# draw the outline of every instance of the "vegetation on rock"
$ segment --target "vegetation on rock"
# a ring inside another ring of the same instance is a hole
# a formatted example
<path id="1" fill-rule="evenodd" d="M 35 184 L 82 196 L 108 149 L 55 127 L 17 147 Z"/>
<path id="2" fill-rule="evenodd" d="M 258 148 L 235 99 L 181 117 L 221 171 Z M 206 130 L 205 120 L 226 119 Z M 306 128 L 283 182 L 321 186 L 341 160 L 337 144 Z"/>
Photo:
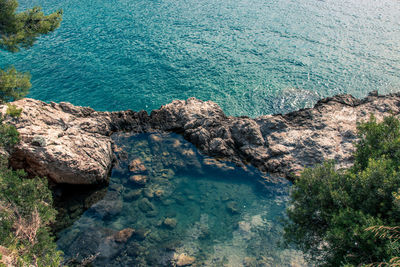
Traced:
<path id="1" fill-rule="evenodd" d="M 0 114 L 0 146 L 6 149 L 10 149 L 13 146 L 18 143 L 19 139 L 19 133 L 15 127 L 15 126 L 9 124 L 3 123 L 3 119 Z"/>
<path id="2" fill-rule="evenodd" d="M 56 212 L 52 205 L 52 196 L 47 184 L 47 180 L 39 178 L 28 179 L 25 172 L 21 170 L 15 171 L 7 168 L 6 164 L 3 160 L 0 165 L 0 246 L 1 262 L 9 266 L 59 266 L 61 259 L 61 252 L 57 248 L 53 238 L 50 233 L 49 224 L 53 222 L 55 218 Z"/>
<path id="3" fill-rule="evenodd" d="M 22 170 L 15 171 L 8 168 L 7 160 L 4 156 L 0 156 L 0 266 L 59 266 L 61 261 L 61 252 L 57 250 L 56 244 L 49 228 L 49 225 L 54 222 L 56 212 L 52 205 L 52 194 L 48 187 L 46 178 L 38 178 L 28 179 L 26 173 Z M 4 123 L 0 123 L 0 147 L 10 149 L 19 141 L 19 134 L 15 127 Z"/>
<path id="4" fill-rule="evenodd" d="M 61 252 L 57 248 L 48 225 L 54 221 L 56 212 L 52 205 L 52 196 L 47 184 L 47 179 L 43 178 L 28 179 L 26 173 L 22 170 L 13 170 L 8 168 L 7 159 L 1 156 L 0 161 L 0 265 L 13 266 L 59 266 L 61 261 Z M 18 52 L 22 48 L 30 48 L 39 36 L 53 31 L 60 25 L 62 12 L 61 10 L 46 16 L 38 7 L 19 13 L 15 13 L 19 3 L 15 0 L 0 0 L 0 49 L 12 52 Z M 0 104 L 20 99 L 27 95 L 30 85 L 30 75 L 26 73 L 20 73 L 13 66 L 5 70 L 0 69 Z M 3 123 L 4 117 L 0 113 L 0 147 L 8 151 L 19 141 L 19 134 L 15 126 Z M 8 104 L 7 115 L 14 117 L 19 117 L 22 111 L 15 106 Z"/>
<path id="5" fill-rule="evenodd" d="M 289 219 L 285 228 L 285 238 L 290 243 L 294 243 L 319 265 L 326 266 L 354 265 L 376 263 L 388 264 L 400 255 L 400 245 L 397 238 L 380 238 L 373 229 L 391 229 L 397 232 L 400 224 L 400 207 L 397 193 L 400 187 L 400 121 L 393 116 L 388 116 L 379 124 L 373 116 L 369 121 L 358 125 L 358 141 L 354 155 L 354 164 L 351 168 L 337 171 L 333 162 L 327 162 L 315 168 L 304 170 L 300 178 L 295 182 L 291 194 L 291 204 L 287 211 Z"/>
<path id="6" fill-rule="evenodd" d="M 14 118 L 16 118 L 20 117 L 22 112 L 22 108 L 18 108 L 18 107 L 12 104 L 8 103 L 7 106 L 6 114 Z"/>

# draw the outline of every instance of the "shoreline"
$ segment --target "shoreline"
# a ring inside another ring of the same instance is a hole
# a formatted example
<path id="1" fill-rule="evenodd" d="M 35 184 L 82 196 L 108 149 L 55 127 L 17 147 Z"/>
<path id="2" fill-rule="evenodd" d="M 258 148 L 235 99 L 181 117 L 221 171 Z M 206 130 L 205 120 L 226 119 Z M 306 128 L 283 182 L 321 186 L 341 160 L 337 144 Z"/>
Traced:
<path id="1" fill-rule="evenodd" d="M 275 176 L 294 180 L 304 167 L 309 167 L 328 159 L 335 160 L 340 167 L 348 167 L 352 161 L 353 144 L 357 137 L 356 130 L 357 122 L 368 120 L 371 113 L 378 119 L 391 114 L 398 115 L 400 111 L 400 94 L 379 95 L 375 90 L 361 100 L 348 95 L 339 95 L 319 100 L 314 107 L 303 109 L 285 114 L 264 115 L 257 118 L 226 116 L 220 107 L 212 101 L 202 101 L 192 97 L 187 100 L 176 100 L 149 114 L 145 111 L 134 112 L 130 110 L 114 112 L 99 112 L 87 107 L 80 107 L 64 102 L 57 104 L 52 102 L 48 104 L 41 101 L 27 98 L 11 103 L 24 110 L 19 118 L 6 117 L 5 122 L 15 125 L 21 136 L 21 142 L 10 152 L 10 165 L 16 169 L 25 169 L 29 174 L 48 177 L 50 181 L 56 184 L 107 184 L 115 160 L 114 149 L 111 134 L 119 132 L 146 133 L 159 132 L 171 132 L 180 134 L 188 141 L 195 145 L 200 152 L 219 160 L 228 161 L 242 167 L 252 165 L 262 172 Z M 2 105 L 0 109 L 5 114 L 6 105 Z"/>

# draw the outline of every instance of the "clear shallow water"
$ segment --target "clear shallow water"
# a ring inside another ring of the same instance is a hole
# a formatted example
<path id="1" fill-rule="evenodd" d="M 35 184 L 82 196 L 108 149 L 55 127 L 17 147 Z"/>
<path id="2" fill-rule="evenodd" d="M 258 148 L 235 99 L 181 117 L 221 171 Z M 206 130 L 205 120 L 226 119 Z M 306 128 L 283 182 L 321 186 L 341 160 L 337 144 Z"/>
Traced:
<path id="1" fill-rule="evenodd" d="M 0 66 L 15 64 L 18 69 L 30 71 L 33 76 L 33 87 L 29 96 L 47 101 L 69 101 L 75 104 L 91 106 L 98 110 L 145 109 L 150 110 L 176 99 L 183 99 L 194 96 L 204 100 L 215 100 L 228 114 L 255 116 L 268 113 L 283 112 L 314 103 L 319 97 L 342 93 L 350 93 L 360 97 L 372 90 L 378 90 L 382 93 L 398 91 L 400 87 L 400 8 L 398 0 L 225 0 L 221 1 L 207 0 L 198 1 L 190 0 L 91 0 L 87 1 L 69 0 L 20 0 L 21 8 L 42 5 L 46 11 L 64 8 L 64 20 L 60 29 L 52 35 L 43 37 L 31 50 L 12 55 L 0 51 Z"/>
<path id="2" fill-rule="evenodd" d="M 118 165 L 113 171 L 109 188 L 105 197 L 90 208 L 70 227 L 59 233 L 58 245 L 65 253 L 66 258 L 74 257 L 83 258 L 99 253 L 94 263 L 95 266 L 174 266 L 174 259 L 183 253 L 195 257 L 197 266 L 306 266 L 300 253 L 294 250 L 281 248 L 279 244 L 282 240 L 282 221 L 288 195 L 289 183 L 284 181 L 261 176 L 253 170 L 241 170 L 198 154 L 192 145 L 176 135 L 145 134 L 132 136 L 124 135 L 113 136 L 117 145 Z M 147 178 L 147 183 L 139 185 L 131 180 L 133 175 L 141 175 Z M 124 230 L 133 234 L 122 240 L 118 238 L 116 232 Z"/>

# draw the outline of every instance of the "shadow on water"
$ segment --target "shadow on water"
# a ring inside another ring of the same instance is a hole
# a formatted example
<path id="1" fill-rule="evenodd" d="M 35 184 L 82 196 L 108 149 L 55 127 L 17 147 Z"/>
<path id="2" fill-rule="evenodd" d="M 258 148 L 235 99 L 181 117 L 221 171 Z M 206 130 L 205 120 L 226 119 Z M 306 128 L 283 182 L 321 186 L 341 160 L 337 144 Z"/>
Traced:
<path id="1" fill-rule="evenodd" d="M 75 259 L 79 262 L 85 259 L 93 260 L 94 266 L 184 266 L 192 264 L 194 266 L 302 266 L 306 264 L 300 252 L 290 249 L 283 249 L 278 245 L 282 240 L 282 230 L 281 219 L 285 216 L 285 212 L 290 184 L 286 180 L 264 177 L 253 169 L 240 169 L 230 164 L 200 155 L 193 146 L 178 135 L 153 133 L 154 134 L 118 134 L 113 136 L 117 162 L 110 179 L 110 185 L 103 199 L 93 205 L 72 225 L 59 233 L 58 246 L 64 251 L 66 259 Z"/>
<path id="2" fill-rule="evenodd" d="M 82 214 L 92 206 L 106 196 L 108 190 L 105 185 L 99 186 L 75 185 L 61 184 L 51 186 L 53 194 L 54 205 L 57 211 L 57 215 L 55 223 L 52 226 L 52 231 L 56 233 L 56 237 L 59 238 L 58 234 L 61 230 L 71 226 L 75 221 L 79 219 Z"/>

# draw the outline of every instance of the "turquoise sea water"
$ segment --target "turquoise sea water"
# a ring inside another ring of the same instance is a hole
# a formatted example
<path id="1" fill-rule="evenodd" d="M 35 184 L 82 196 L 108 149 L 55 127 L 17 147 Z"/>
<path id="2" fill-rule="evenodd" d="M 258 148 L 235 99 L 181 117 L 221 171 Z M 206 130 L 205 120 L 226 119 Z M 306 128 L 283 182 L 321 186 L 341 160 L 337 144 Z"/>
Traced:
<path id="1" fill-rule="evenodd" d="M 31 71 L 33 84 L 30 96 L 47 101 L 67 101 L 101 110 L 142 109 L 150 110 L 176 99 L 183 99 L 194 96 L 204 100 L 215 100 L 228 114 L 256 116 L 264 113 L 283 112 L 314 103 L 319 97 L 342 93 L 350 93 L 360 97 L 375 89 L 383 93 L 400 90 L 400 6 L 398 0 L 178 0 L 90 0 L 86 1 L 70 0 L 20 0 L 21 8 L 42 5 L 47 12 L 60 8 L 64 9 L 64 20 L 60 29 L 49 36 L 44 37 L 30 50 L 12 55 L 0 51 L 0 65 L 16 64 L 17 69 Z"/>

